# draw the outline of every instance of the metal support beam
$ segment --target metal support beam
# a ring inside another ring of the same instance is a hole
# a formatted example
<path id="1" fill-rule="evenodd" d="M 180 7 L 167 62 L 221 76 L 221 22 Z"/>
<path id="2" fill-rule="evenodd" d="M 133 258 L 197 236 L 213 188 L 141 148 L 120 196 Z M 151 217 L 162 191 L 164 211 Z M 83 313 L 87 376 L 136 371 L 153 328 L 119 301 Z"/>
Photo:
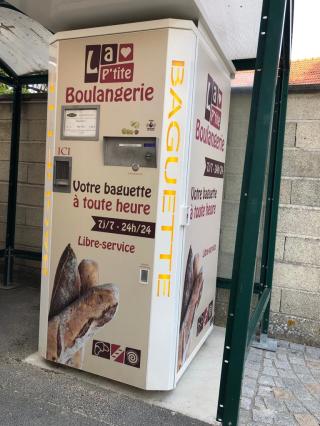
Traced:
<path id="1" fill-rule="evenodd" d="M 255 69 L 256 59 L 257 58 L 252 58 L 250 59 L 243 59 L 233 60 L 232 62 L 236 69 L 236 71 L 244 71 L 253 70 Z"/>
<path id="2" fill-rule="evenodd" d="M 282 41 L 284 19 L 286 6 L 286 0 L 264 0 L 262 10 L 255 76 L 252 98 L 244 173 L 242 185 L 233 271 L 233 285 L 231 289 L 221 379 L 217 419 L 223 422 L 223 425 L 235 426 L 237 423 L 241 392 L 242 378 L 248 339 L 247 333 L 249 322 L 250 308 L 254 284 L 255 265 L 265 176 L 265 170 L 272 123 L 275 94 L 276 80 Z"/>
<path id="3" fill-rule="evenodd" d="M 232 287 L 233 283 L 232 279 L 222 278 L 218 277 L 217 280 L 216 287 L 218 288 L 230 290 Z M 261 292 L 261 284 L 256 282 L 255 284 L 254 282 L 254 293 L 259 294 L 257 293 Z"/>
<path id="4" fill-rule="evenodd" d="M 6 76 L 0 75 L 0 83 L 6 84 L 6 85 L 10 86 L 14 86 L 15 84 L 15 80 L 12 78 L 8 76 Z"/>
<path id="5" fill-rule="evenodd" d="M 26 259 L 30 260 L 34 260 L 41 261 L 42 255 L 42 253 L 40 252 L 35 252 L 26 250 L 14 249 L 13 251 L 14 257 Z"/>
<path id="6" fill-rule="evenodd" d="M 15 236 L 16 208 L 18 173 L 19 151 L 20 130 L 21 110 L 21 85 L 17 84 L 14 88 L 13 96 L 12 113 L 11 142 L 10 160 L 9 183 L 8 197 L 7 214 L 6 237 L 5 254 L 5 263 L 3 281 L 3 286 L 9 286 L 12 278 L 13 255 Z"/>
<path id="7" fill-rule="evenodd" d="M 19 82 L 22 86 L 23 85 L 30 84 L 28 85 L 37 84 L 47 84 L 48 82 L 48 75 L 46 74 L 40 74 L 36 75 L 30 75 L 20 76 L 19 78 Z"/>

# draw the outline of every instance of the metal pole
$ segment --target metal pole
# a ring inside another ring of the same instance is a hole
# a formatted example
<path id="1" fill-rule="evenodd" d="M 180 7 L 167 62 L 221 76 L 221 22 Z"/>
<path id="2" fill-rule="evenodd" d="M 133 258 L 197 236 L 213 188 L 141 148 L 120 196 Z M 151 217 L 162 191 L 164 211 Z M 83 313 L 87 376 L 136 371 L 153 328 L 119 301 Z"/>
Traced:
<path id="1" fill-rule="evenodd" d="M 277 223 L 280 194 L 281 178 L 282 164 L 284 144 L 287 106 L 290 66 L 290 58 L 292 31 L 292 23 L 293 19 L 292 12 L 292 3 L 290 2 L 291 8 L 287 7 L 285 26 L 285 36 L 283 41 L 282 62 L 282 67 L 280 77 L 280 86 L 278 102 L 278 111 L 277 130 L 275 142 L 275 154 L 273 175 L 272 188 L 268 244 L 265 277 L 265 287 L 272 289 L 276 238 Z M 261 329 L 262 333 L 267 335 L 269 327 L 270 311 L 270 300 L 262 319 Z"/>
<path id="2" fill-rule="evenodd" d="M 237 424 L 240 401 L 243 370 L 247 345 L 247 338 L 250 310 L 254 281 L 255 266 L 264 183 L 266 162 L 273 115 L 276 81 L 282 39 L 286 0 L 280 0 L 276 1 L 264 0 L 262 10 L 254 86 L 253 90 L 243 182 L 242 184 L 233 273 L 233 285 L 231 290 L 222 371 L 217 419 L 225 425 L 232 426 Z"/>
<path id="3" fill-rule="evenodd" d="M 272 280 L 273 274 L 276 239 L 277 222 L 280 193 L 281 176 L 284 140 L 286 109 L 287 105 L 289 74 L 289 70 L 285 69 L 283 72 L 279 111 L 279 124 L 276 151 L 275 168 L 273 188 L 272 203 L 270 222 L 270 228 L 268 250 L 268 255 L 265 286 L 271 288 L 272 288 Z M 262 329 L 262 333 L 266 334 L 268 333 L 270 310 L 270 303 L 269 303 L 263 318 Z"/>
<path id="4" fill-rule="evenodd" d="M 11 136 L 10 165 L 9 180 L 7 214 L 6 234 L 5 255 L 5 263 L 3 280 L 4 282 L 4 287 L 9 287 L 12 277 L 13 255 L 15 236 L 16 212 L 17 187 L 18 175 L 19 149 L 20 132 L 21 110 L 21 104 L 22 92 L 20 83 L 18 82 L 13 89 L 12 119 Z"/>

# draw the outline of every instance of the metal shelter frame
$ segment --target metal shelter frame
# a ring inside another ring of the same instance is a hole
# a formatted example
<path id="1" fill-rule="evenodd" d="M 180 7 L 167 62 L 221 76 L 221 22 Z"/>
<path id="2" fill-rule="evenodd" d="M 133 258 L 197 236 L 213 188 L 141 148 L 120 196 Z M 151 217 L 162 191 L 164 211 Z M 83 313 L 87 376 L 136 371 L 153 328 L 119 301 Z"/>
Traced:
<path id="1" fill-rule="evenodd" d="M 0 250 L 0 258 L 4 258 L 3 285 L 4 288 L 9 288 L 12 281 L 12 276 L 13 262 L 15 257 L 41 261 L 41 253 L 25 250 L 15 249 L 15 237 L 16 215 L 18 177 L 20 133 L 21 115 L 22 89 L 23 85 L 36 84 L 42 84 L 47 83 L 48 79 L 47 74 L 36 74 L 19 76 L 0 58 L 0 68 L 6 75 L 0 75 L 0 83 L 3 83 L 13 88 L 11 135 L 9 178 L 9 183 L 7 209 L 7 216 L 5 240 L 5 248 Z M 0 2 L 0 7 L 9 8 L 16 11 L 17 9 L 5 2 Z"/>
<path id="2" fill-rule="evenodd" d="M 268 331 L 277 223 L 287 103 L 293 16 L 293 0 L 263 0 L 257 54 L 256 59 L 236 61 L 235 65 L 238 70 L 255 70 L 243 177 L 242 184 L 232 276 L 231 280 L 218 279 L 218 286 L 230 289 L 230 294 L 222 368 L 217 416 L 217 420 L 222 422 L 224 426 L 236 426 L 238 417 L 244 364 L 248 350 L 258 325 L 265 336 Z M 268 158 L 269 158 L 266 203 L 264 218 L 263 241 L 260 280 L 255 284 L 255 269 L 261 216 Z M 258 296 L 258 302 L 252 311 L 252 297 L 255 292 Z"/>
<path id="3" fill-rule="evenodd" d="M 291 40 L 293 16 L 293 0 L 263 0 L 257 54 L 256 58 L 233 61 L 237 70 L 255 70 L 247 143 L 239 211 L 232 277 L 231 279 L 218 278 L 217 287 L 230 289 L 230 294 L 218 405 L 217 418 L 224 426 L 237 426 L 243 371 L 247 352 L 258 325 L 265 336 L 268 331 L 278 210 L 289 76 Z M 35 260 L 41 260 L 41 253 L 15 249 L 15 234 L 20 128 L 22 89 L 23 84 L 47 83 L 47 75 L 17 76 L 0 58 L 0 66 L 8 76 L 0 76 L 0 82 L 13 87 L 13 96 L 11 142 L 7 223 L 5 248 L 0 251 L 0 256 L 5 258 L 4 279 L 4 286 L 9 286 L 12 278 L 12 268 L 14 257 L 19 257 Z M 255 269 L 267 163 L 268 163 L 266 205 L 264 216 L 263 241 L 260 280 L 255 283 Z M 252 312 L 252 294 L 257 294 L 258 302 Z M 1 2 L 0 6 L 15 8 Z"/>

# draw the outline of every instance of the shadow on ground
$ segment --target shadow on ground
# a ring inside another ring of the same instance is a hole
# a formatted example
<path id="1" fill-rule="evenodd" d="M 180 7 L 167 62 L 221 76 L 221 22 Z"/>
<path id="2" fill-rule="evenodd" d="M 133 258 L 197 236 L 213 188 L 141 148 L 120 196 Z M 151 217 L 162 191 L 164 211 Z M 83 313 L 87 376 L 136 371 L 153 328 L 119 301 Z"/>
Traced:
<path id="1" fill-rule="evenodd" d="M 18 288 L 10 290 L 0 290 L 0 425 L 61 426 L 67 425 L 88 426 L 101 424 L 115 426 L 121 425 L 140 426 L 159 425 L 198 426 L 207 424 L 162 408 L 156 407 L 138 400 L 113 392 L 109 392 L 92 384 L 83 382 L 69 374 L 50 371 L 37 368 L 23 362 L 24 358 L 37 350 L 40 286 L 39 274 L 27 273 L 15 276 L 15 281 L 21 284 Z"/>

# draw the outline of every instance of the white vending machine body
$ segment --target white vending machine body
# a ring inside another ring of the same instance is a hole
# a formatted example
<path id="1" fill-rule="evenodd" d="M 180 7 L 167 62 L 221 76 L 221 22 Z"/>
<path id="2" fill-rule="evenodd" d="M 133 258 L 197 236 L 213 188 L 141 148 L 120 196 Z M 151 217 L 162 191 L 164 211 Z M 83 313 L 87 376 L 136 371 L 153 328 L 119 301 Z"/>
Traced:
<path id="1" fill-rule="evenodd" d="M 172 389 L 212 328 L 226 138 L 230 90 L 230 72 L 211 44 L 190 21 L 163 20 L 141 23 L 58 33 L 50 47 L 50 54 L 42 274 L 39 350 L 46 359 L 146 389 Z"/>

